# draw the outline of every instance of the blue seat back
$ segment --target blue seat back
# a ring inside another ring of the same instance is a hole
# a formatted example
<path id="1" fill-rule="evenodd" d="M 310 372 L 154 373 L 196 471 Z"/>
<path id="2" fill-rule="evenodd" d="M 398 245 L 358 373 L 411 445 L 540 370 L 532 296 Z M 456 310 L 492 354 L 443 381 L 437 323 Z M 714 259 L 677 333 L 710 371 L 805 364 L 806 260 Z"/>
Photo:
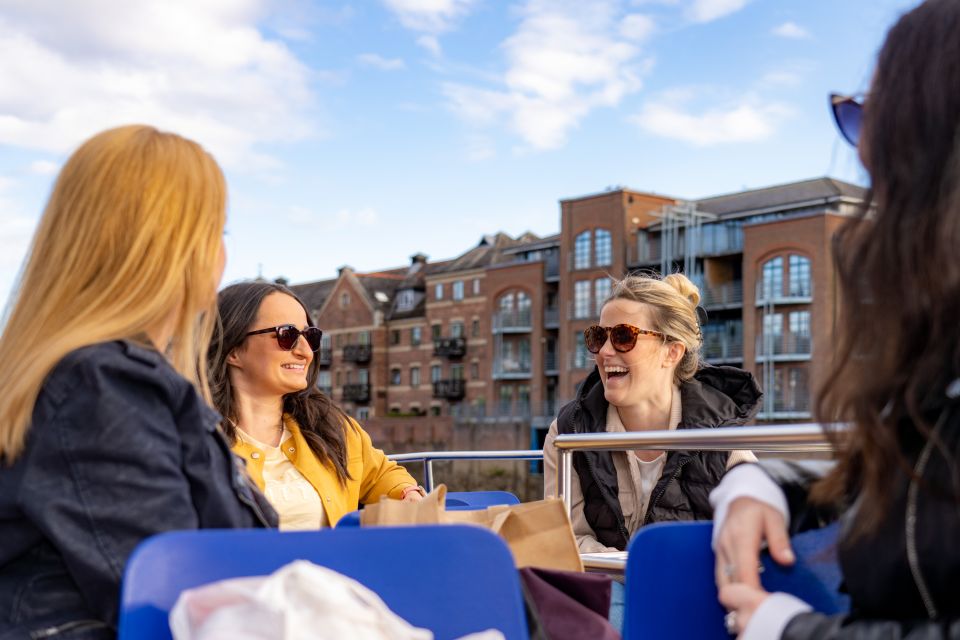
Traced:
<path id="1" fill-rule="evenodd" d="M 485 507 L 497 505 L 512 505 L 519 504 L 520 500 L 514 494 L 504 491 L 474 491 L 472 492 L 448 492 L 446 495 L 446 507 Z"/>
<path id="2" fill-rule="evenodd" d="M 453 638 L 495 627 L 511 639 L 528 638 L 518 577 L 510 551 L 499 537 L 479 527 L 447 525 L 438 526 L 332 529 L 310 532 L 281 532 L 273 530 L 210 530 L 171 532 L 152 537 L 136 548 L 127 565 L 122 588 L 119 633 L 120 639 L 170 640 L 168 614 L 180 593 L 186 589 L 232 577 L 267 575 L 293 560 L 305 559 L 347 575 L 376 592 L 394 612 L 415 626 L 431 629 L 438 640 Z"/>
<path id="3" fill-rule="evenodd" d="M 706 640 L 731 640 L 723 624 L 725 611 L 718 601 L 715 580 L 715 557 L 711 547 L 712 522 L 657 523 L 640 529 L 630 543 L 627 565 L 624 640 L 667 638 L 696 638 Z M 800 534 L 791 540 L 798 561 L 792 568 L 781 567 L 764 552 L 761 559 L 764 569 L 760 580 L 766 590 L 786 592 L 805 600 L 818 611 L 830 614 L 849 610 L 849 598 L 838 592 L 841 576 L 836 562 L 835 545 L 839 526 L 835 524 L 829 527 Z"/>

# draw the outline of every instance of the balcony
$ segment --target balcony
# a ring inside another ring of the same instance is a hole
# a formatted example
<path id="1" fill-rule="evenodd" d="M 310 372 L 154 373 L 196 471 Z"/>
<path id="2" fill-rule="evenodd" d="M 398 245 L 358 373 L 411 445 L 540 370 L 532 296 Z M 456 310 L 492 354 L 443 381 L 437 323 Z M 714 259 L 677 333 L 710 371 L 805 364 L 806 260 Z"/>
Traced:
<path id="1" fill-rule="evenodd" d="M 791 282 L 785 289 L 782 282 L 758 280 L 756 287 L 756 305 L 761 306 L 767 304 L 803 304 L 812 302 L 812 281 Z"/>
<path id="2" fill-rule="evenodd" d="M 433 382 L 433 398 L 452 400 L 462 400 L 465 394 L 465 381 L 462 379 L 444 379 Z"/>
<path id="3" fill-rule="evenodd" d="M 544 375 L 549 376 L 556 376 L 559 374 L 558 365 L 558 358 L 556 353 L 547 353 L 544 357 Z"/>
<path id="4" fill-rule="evenodd" d="M 530 308 L 496 312 L 493 317 L 493 333 L 523 333 L 532 331 L 532 317 Z"/>
<path id="5" fill-rule="evenodd" d="M 318 389 L 325 395 L 329 398 L 332 398 L 332 387 L 328 386 L 319 386 L 318 384 Z"/>
<path id="6" fill-rule="evenodd" d="M 757 336 L 756 347 L 756 361 L 760 362 L 769 360 L 776 361 L 802 361 L 811 359 L 812 349 L 812 340 L 810 336 L 784 334 L 762 335 Z"/>
<path id="7" fill-rule="evenodd" d="M 661 245 L 659 237 L 651 238 L 643 234 L 638 236 L 637 241 L 628 247 L 628 264 L 636 266 L 660 263 L 662 254 Z"/>
<path id="8" fill-rule="evenodd" d="M 546 258 L 544 266 L 545 281 L 549 282 L 558 281 L 560 273 L 559 264 L 559 253 L 553 253 Z"/>
<path id="9" fill-rule="evenodd" d="M 317 353 L 318 364 L 323 367 L 329 367 L 332 363 L 332 349 L 328 348 L 321 348 Z"/>
<path id="10" fill-rule="evenodd" d="M 532 375 L 532 367 L 529 359 L 516 360 L 496 358 L 493 364 L 493 379 L 497 380 L 520 379 L 529 379 Z"/>
<path id="11" fill-rule="evenodd" d="M 462 337 L 446 337 L 434 339 L 434 350 L 433 354 L 435 357 L 460 358 L 464 356 L 466 352 L 466 339 Z"/>
<path id="12" fill-rule="evenodd" d="M 544 327 L 548 329 L 555 329 L 559 328 L 559 307 L 546 307 L 544 311 Z"/>
<path id="13" fill-rule="evenodd" d="M 573 353 L 569 354 L 570 369 L 575 370 L 588 370 L 593 369 L 596 364 L 595 356 L 585 350 L 581 354 Z"/>
<path id="14" fill-rule="evenodd" d="M 704 308 L 709 310 L 732 309 L 741 307 L 743 302 L 743 289 L 741 281 L 733 281 L 717 285 L 707 286 L 702 289 L 702 298 L 701 303 Z"/>
<path id="15" fill-rule="evenodd" d="M 762 420 L 775 420 L 808 419 L 812 417 L 811 402 L 809 391 L 801 387 L 792 391 L 792 397 L 776 396 L 771 401 L 768 397 L 757 417 Z"/>
<path id="16" fill-rule="evenodd" d="M 342 395 L 342 400 L 348 402 L 353 402 L 359 404 L 364 404 L 369 402 L 370 398 L 370 384 L 355 383 L 353 384 L 347 384 L 343 386 Z"/>
<path id="17" fill-rule="evenodd" d="M 591 304 L 589 299 L 581 300 L 581 304 L 577 305 L 576 299 L 568 302 L 568 319 L 573 320 L 590 320 L 598 318 L 600 313 L 600 308 L 602 301 L 595 305 Z"/>
<path id="18" fill-rule="evenodd" d="M 713 364 L 725 364 L 742 362 L 743 358 L 743 345 L 742 338 L 738 337 L 734 338 L 725 336 L 721 337 L 706 335 L 702 353 L 705 360 Z"/>
<path id="19" fill-rule="evenodd" d="M 351 344 L 345 346 L 343 350 L 343 358 L 345 361 L 359 363 L 366 363 L 370 361 L 371 357 L 371 346 L 364 344 Z"/>

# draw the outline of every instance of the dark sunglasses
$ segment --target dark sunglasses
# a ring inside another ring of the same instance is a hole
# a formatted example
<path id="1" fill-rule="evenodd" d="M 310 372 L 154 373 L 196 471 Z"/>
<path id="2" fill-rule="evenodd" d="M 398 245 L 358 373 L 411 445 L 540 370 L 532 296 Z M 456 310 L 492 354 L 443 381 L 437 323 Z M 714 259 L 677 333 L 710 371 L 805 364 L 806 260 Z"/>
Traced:
<path id="1" fill-rule="evenodd" d="M 279 347 L 284 350 L 288 351 L 294 349 L 301 335 L 304 337 L 311 350 L 315 352 L 321 348 L 322 330 L 316 327 L 307 327 L 302 330 L 291 324 L 287 324 L 248 332 L 245 336 L 249 336 L 274 332 Z"/>
<path id="2" fill-rule="evenodd" d="M 640 335 L 646 335 L 660 338 L 665 341 L 671 340 L 666 334 L 655 331 L 642 329 L 626 324 L 619 324 L 611 327 L 606 327 L 595 325 L 588 327 L 584 332 L 585 346 L 590 353 L 596 354 L 601 350 L 609 337 L 612 347 L 619 352 L 627 352 L 633 349 Z"/>
<path id="3" fill-rule="evenodd" d="M 838 130 L 847 142 L 856 147 L 858 144 L 860 133 L 863 111 L 862 101 L 854 97 L 837 94 L 830 94 L 830 103 L 833 116 Z"/>

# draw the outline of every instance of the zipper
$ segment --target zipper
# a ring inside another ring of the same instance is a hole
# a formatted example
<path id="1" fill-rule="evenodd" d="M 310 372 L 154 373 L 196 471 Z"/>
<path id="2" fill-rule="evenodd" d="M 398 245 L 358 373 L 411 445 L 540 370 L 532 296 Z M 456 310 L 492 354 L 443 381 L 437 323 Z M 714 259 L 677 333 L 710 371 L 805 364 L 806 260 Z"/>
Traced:
<path id="1" fill-rule="evenodd" d="M 77 620 L 58 625 L 35 630 L 30 632 L 30 636 L 31 640 L 41 640 L 45 638 L 50 638 L 71 631 L 79 631 L 100 628 L 111 628 L 105 623 L 98 620 Z"/>
<path id="2" fill-rule="evenodd" d="M 933 449 L 934 441 L 946 420 L 948 413 L 948 408 L 941 415 L 923 449 L 914 468 L 914 478 L 911 478 L 908 489 L 907 506 L 905 523 L 906 546 L 908 562 L 915 585 L 930 619 L 936 619 L 938 615 L 937 609 L 921 570 L 916 542 L 917 507 L 919 487 L 917 479 L 922 477 Z"/>
<path id="3" fill-rule="evenodd" d="M 652 514 L 653 510 L 658 504 L 660 500 L 665 493 L 670 483 L 677 481 L 684 465 L 693 459 L 691 456 L 686 456 L 680 460 L 675 471 L 669 480 L 665 483 L 656 497 L 652 499 L 647 508 L 647 512 L 644 519 L 644 525 L 650 524 L 652 521 Z"/>

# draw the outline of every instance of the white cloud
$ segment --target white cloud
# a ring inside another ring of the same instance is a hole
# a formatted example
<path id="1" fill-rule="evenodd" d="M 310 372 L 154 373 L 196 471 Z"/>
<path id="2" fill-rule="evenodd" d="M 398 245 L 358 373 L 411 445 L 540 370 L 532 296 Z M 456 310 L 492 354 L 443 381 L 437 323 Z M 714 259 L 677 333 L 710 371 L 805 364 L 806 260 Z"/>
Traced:
<path id="1" fill-rule="evenodd" d="M 366 66 L 374 67 L 381 70 L 388 71 L 402 70 L 406 68 L 405 62 L 401 59 L 397 58 L 385 58 L 377 54 L 369 53 L 358 55 L 358 61 L 362 64 Z"/>
<path id="2" fill-rule="evenodd" d="M 362 228 L 373 228 L 381 221 L 378 213 L 373 207 L 365 207 L 358 209 L 342 209 L 332 214 L 320 214 L 306 207 L 298 206 L 293 206 L 288 209 L 286 216 L 289 221 L 302 226 L 321 229 L 327 233 Z"/>
<path id="3" fill-rule="evenodd" d="M 59 170 L 61 165 L 52 161 L 42 160 L 37 160 L 32 162 L 29 166 L 30 173 L 41 175 L 55 175 Z"/>
<path id="4" fill-rule="evenodd" d="M 767 139 L 774 135 L 778 126 L 792 113 L 787 106 L 767 101 L 751 93 L 735 100 L 717 101 L 715 96 L 692 89 L 666 94 L 646 104 L 631 120 L 646 132 L 661 137 L 683 141 L 700 147 L 728 143 L 756 142 Z M 702 102 L 719 105 L 698 109 L 689 105 L 694 96 L 707 98 Z"/>
<path id="5" fill-rule="evenodd" d="M 802 76 L 798 73 L 792 71 L 782 70 L 777 71 L 772 71 L 765 74 L 760 78 L 760 83 L 764 85 L 775 86 L 783 86 L 787 87 L 798 86 L 802 81 Z"/>
<path id="6" fill-rule="evenodd" d="M 476 0 L 383 0 L 384 5 L 393 12 L 404 26 L 411 30 L 436 34 L 451 30 L 470 11 Z"/>
<path id="7" fill-rule="evenodd" d="M 444 85 L 444 92 L 452 109 L 467 121 L 477 125 L 489 126 L 503 121 L 532 148 L 542 150 L 562 147 L 570 133 L 588 113 L 597 108 L 616 106 L 626 96 L 639 90 L 645 63 L 640 58 L 639 40 L 648 36 L 652 29 L 652 20 L 634 13 L 623 20 L 618 14 L 619 3 L 608 0 L 585 3 L 575 0 L 528 0 L 519 11 L 521 21 L 517 31 L 501 44 L 508 65 L 499 86 L 487 88 L 451 83 Z"/>
<path id="8" fill-rule="evenodd" d="M 687 11 L 688 18 L 695 22 L 702 23 L 710 22 L 736 12 L 745 7 L 749 0 L 695 0 Z"/>
<path id="9" fill-rule="evenodd" d="M 416 43 L 436 57 L 441 56 L 442 52 L 438 39 L 434 36 L 424 35 L 417 38 Z"/>
<path id="10" fill-rule="evenodd" d="M 480 135 L 473 135 L 468 137 L 467 141 L 466 156 L 467 160 L 473 162 L 480 162 L 494 157 L 496 153 L 493 140 L 486 136 Z"/>
<path id="11" fill-rule="evenodd" d="M 811 34 L 805 29 L 796 23 L 788 21 L 772 29 L 771 33 L 781 37 L 793 39 L 806 39 L 811 37 Z"/>
<path id="12" fill-rule="evenodd" d="M 309 85 L 313 74 L 282 42 L 265 38 L 257 28 L 267 0 L 209 1 L 175 0 L 134 0 L 119 3 L 108 0 L 93 0 L 83 3 L 64 3 L 57 0 L 37 0 L 6 5 L 0 21 L 0 144 L 58 153 L 67 152 L 95 132 L 121 124 L 144 122 L 194 138 L 213 152 L 225 165 L 254 169 L 277 164 L 256 148 L 261 143 L 298 140 L 315 134 L 312 113 L 316 99 Z"/>

